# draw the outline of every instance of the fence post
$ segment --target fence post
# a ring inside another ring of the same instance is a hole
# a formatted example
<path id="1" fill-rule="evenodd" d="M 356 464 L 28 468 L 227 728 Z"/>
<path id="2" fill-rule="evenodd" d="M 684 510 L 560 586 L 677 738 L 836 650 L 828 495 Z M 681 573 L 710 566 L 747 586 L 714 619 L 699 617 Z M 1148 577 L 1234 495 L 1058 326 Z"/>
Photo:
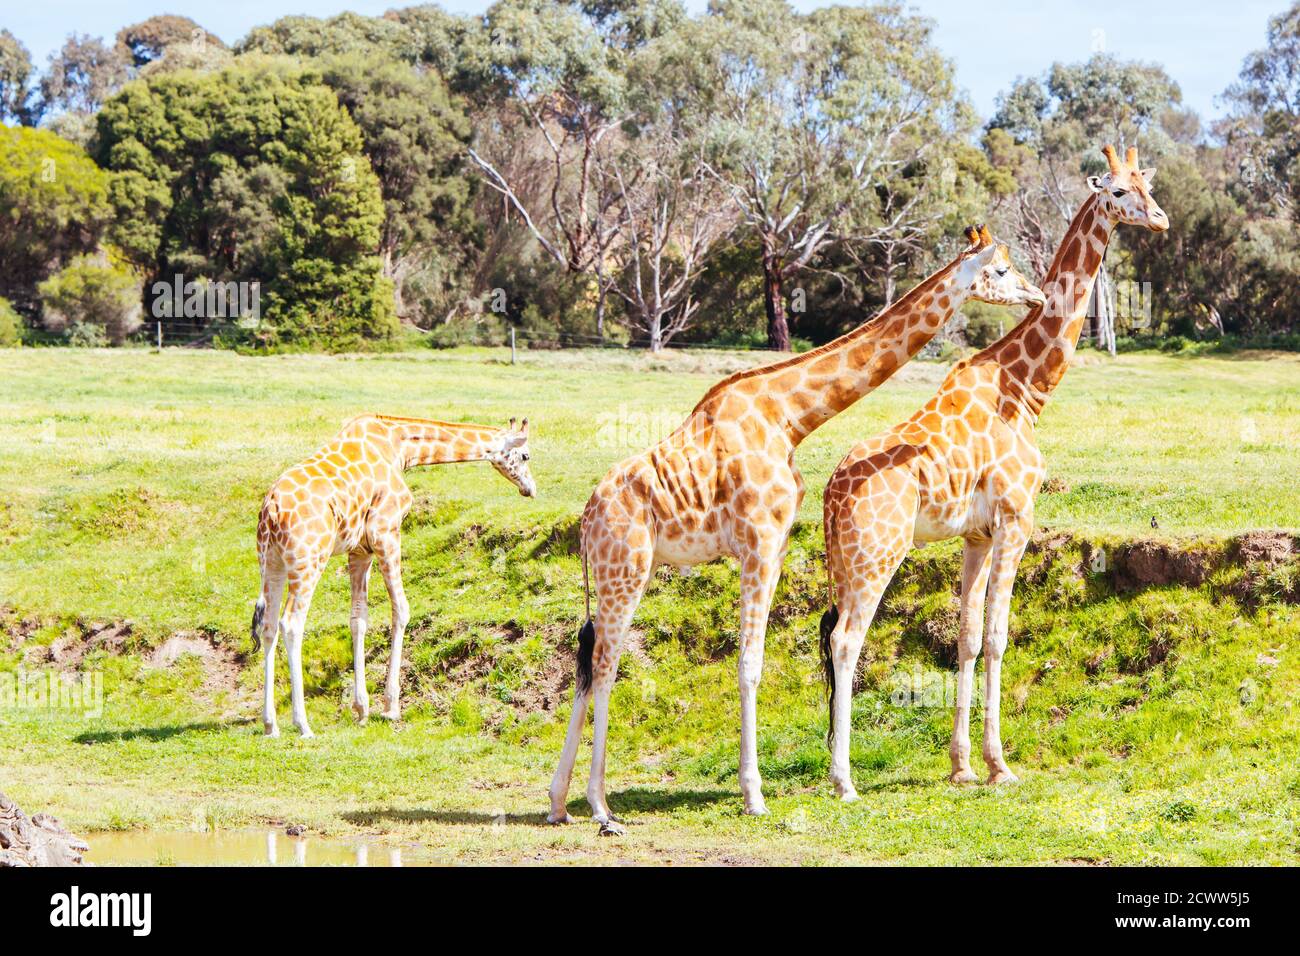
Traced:
<path id="1" fill-rule="evenodd" d="M 160 352 L 162 348 L 162 326 L 160 320 L 157 324 L 157 347 Z"/>
<path id="2" fill-rule="evenodd" d="M 516 356 L 515 331 L 513 325 L 510 329 L 511 366 L 515 364 Z"/>

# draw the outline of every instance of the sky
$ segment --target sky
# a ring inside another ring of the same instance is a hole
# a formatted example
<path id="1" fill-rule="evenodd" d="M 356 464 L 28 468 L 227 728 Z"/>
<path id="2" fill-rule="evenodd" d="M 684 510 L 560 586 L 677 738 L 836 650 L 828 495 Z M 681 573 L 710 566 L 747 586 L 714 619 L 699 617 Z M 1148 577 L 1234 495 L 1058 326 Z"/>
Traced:
<path id="1" fill-rule="evenodd" d="M 984 118 L 993 114 L 996 96 L 1018 77 L 1039 75 L 1054 62 L 1080 62 L 1100 50 L 1124 59 L 1159 62 L 1182 88 L 1184 101 L 1206 119 L 1222 115 L 1216 100 L 1237 75 L 1245 55 L 1264 46 L 1267 20 L 1291 6 L 1289 0 L 988 0 L 910 0 L 911 8 L 936 22 L 936 45 L 955 63 L 957 79 Z M 7 28 L 25 44 L 41 67 L 70 31 L 111 38 L 119 28 L 161 12 L 187 15 L 231 44 L 253 27 L 290 14 L 329 16 L 348 10 L 373 16 L 417 0 L 159 0 L 0 0 L 0 28 Z M 482 13 L 489 5 L 488 0 L 442 0 L 443 7 L 455 13 Z M 792 0 L 801 11 L 829 4 L 817 0 Z M 692 11 L 703 11 L 708 0 L 685 0 Z"/>

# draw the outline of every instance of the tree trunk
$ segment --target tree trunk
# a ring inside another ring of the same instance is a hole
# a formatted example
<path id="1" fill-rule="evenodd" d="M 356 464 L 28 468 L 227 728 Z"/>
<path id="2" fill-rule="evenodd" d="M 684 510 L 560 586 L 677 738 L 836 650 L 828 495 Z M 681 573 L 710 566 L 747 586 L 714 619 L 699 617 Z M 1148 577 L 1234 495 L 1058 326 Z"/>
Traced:
<path id="1" fill-rule="evenodd" d="M 1103 262 L 1094 290 L 1095 317 L 1097 338 L 1097 346 L 1104 349 L 1113 356 L 1117 353 L 1114 324 L 1114 311 L 1111 299 L 1111 287 L 1108 272 Z"/>
<path id="2" fill-rule="evenodd" d="M 777 258 L 770 254 L 765 254 L 763 259 L 764 281 L 764 300 L 768 326 L 768 345 L 774 350 L 786 352 L 790 351 L 790 336 L 783 296 L 781 264 Z"/>
<path id="3" fill-rule="evenodd" d="M 887 243 L 885 250 L 884 281 L 884 307 L 887 308 L 892 305 L 895 293 L 894 260 L 892 245 Z"/>
<path id="4" fill-rule="evenodd" d="M 646 323 L 649 330 L 649 348 L 652 353 L 656 353 L 662 350 L 663 346 L 662 325 L 662 315 L 658 315 Z"/>
<path id="5" fill-rule="evenodd" d="M 61 867 L 81 865 L 83 855 L 89 849 L 85 842 L 68 832 L 55 818 L 43 813 L 29 817 L 1 792 L 0 795 L 0 867 L 55 866 Z"/>

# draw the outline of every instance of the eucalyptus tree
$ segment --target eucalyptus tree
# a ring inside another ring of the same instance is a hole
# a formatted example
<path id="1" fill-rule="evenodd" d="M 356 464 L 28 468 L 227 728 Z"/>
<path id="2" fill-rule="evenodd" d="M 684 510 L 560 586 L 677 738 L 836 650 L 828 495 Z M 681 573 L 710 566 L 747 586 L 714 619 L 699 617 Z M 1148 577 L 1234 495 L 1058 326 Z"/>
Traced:
<path id="1" fill-rule="evenodd" d="M 787 350 L 791 340 L 784 296 L 788 282 L 816 264 L 833 242 L 876 242 L 919 214 L 925 191 L 896 191 L 887 185 L 910 169 L 917 170 L 936 146 L 951 140 L 960 103 L 952 86 L 952 68 L 930 43 L 930 23 L 895 5 L 826 8 L 801 16 L 784 0 L 714 0 L 707 14 L 675 32 L 676 56 L 665 58 L 665 68 L 679 70 L 693 103 L 689 113 L 709 147 L 711 172 L 726 188 L 748 231 L 757 237 L 770 346 Z"/>
<path id="2" fill-rule="evenodd" d="M 1086 175 L 1105 172 L 1106 166 L 1098 148 L 1103 141 L 1138 146 L 1144 158 L 1167 156 L 1176 146 L 1164 126 L 1181 115 L 1181 91 L 1158 65 L 1121 61 L 1110 55 L 1098 54 L 1082 64 L 1054 64 L 1043 77 L 1018 80 L 998 101 L 998 107 L 983 141 L 992 163 L 1014 175 L 1017 185 L 998 210 L 1037 274 L 1045 274 L 1073 213 L 1087 195 Z M 1115 340 L 1110 267 L 1120 253 L 1121 243 L 1113 241 L 1092 294 L 1097 344 L 1114 351 Z"/>
<path id="3" fill-rule="evenodd" d="M 538 0 L 500 0 L 486 12 L 483 32 L 466 43 L 461 62 L 462 81 L 475 89 L 487 123 L 480 125 L 476 144 L 467 151 L 488 184 L 515 211 L 547 256 L 572 276 L 592 275 L 597 285 L 597 328 L 603 334 L 606 301 L 613 285 L 609 256 L 621 228 L 624 194 L 615 177 L 599 175 L 623 123 L 632 120 L 627 93 L 627 60 L 651 35 L 677 21 L 670 13 L 642 16 L 637 2 L 577 4 Z M 684 15 L 681 7 L 650 0 L 654 7 Z"/>
<path id="4" fill-rule="evenodd" d="M 11 122 L 23 125 L 32 125 L 37 117 L 33 90 L 34 67 L 29 51 L 9 30 L 0 30 L 0 122 Z"/>

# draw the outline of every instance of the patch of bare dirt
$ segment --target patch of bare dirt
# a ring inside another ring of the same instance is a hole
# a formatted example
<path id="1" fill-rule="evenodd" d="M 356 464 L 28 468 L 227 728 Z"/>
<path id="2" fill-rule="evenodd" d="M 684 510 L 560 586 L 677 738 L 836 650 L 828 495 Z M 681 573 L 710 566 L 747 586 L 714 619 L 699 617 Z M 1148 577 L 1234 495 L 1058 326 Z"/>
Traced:
<path id="1" fill-rule="evenodd" d="M 1066 494 L 1071 490 L 1071 486 L 1064 479 L 1057 476 L 1050 476 L 1044 482 L 1041 488 L 1041 492 L 1045 494 Z"/>
<path id="2" fill-rule="evenodd" d="M 147 665 L 158 670 L 170 667 L 185 654 L 192 654 L 198 657 L 202 663 L 204 674 L 203 690 L 207 692 L 232 691 L 238 689 L 241 666 L 240 656 L 229 648 L 212 640 L 207 634 L 197 631 L 181 631 L 174 634 L 152 651 Z"/>
<path id="3" fill-rule="evenodd" d="M 566 697 L 566 693 L 573 683 L 576 665 L 576 654 L 574 648 L 562 642 L 547 657 L 540 671 L 512 694 L 512 704 L 516 709 L 526 713 L 542 712 L 552 714 Z"/>
<path id="4" fill-rule="evenodd" d="M 131 621 L 105 622 L 85 622 L 79 621 L 65 629 L 62 635 L 46 646 L 32 646 L 25 649 L 23 659 L 25 666 L 51 664 L 66 672 L 79 670 L 86 658 L 98 650 L 114 655 L 119 655 L 125 652 L 133 627 Z"/>
<path id="5" fill-rule="evenodd" d="M 1296 541 L 1290 533 L 1268 530 L 1251 531 L 1237 539 L 1235 543 L 1235 551 L 1238 562 L 1247 565 L 1261 562 L 1272 567 L 1289 561 L 1296 555 Z"/>
<path id="6" fill-rule="evenodd" d="M 1219 563 L 1219 555 L 1209 545 L 1181 544 L 1152 540 L 1139 540 L 1116 548 L 1113 558 L 1114 581 L 1122 590 L 1140 590 L 1145 588 L 1171 585 L 1200 586 Z"/>

